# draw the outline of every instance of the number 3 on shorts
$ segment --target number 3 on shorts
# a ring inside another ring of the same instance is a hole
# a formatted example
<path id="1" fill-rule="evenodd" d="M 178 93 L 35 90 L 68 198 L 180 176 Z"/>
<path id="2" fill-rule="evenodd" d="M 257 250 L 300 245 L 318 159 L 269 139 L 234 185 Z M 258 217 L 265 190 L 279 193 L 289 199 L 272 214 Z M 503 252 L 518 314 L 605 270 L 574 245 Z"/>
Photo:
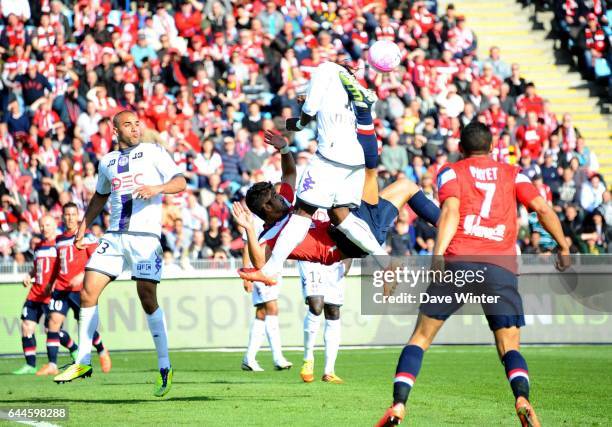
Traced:
<path id="1" fill-rule="evenodd" d="M 109 247 L 109 243 L 105 241 L 102 241 L 98 247 L 97 251 L 96 252 L 100 254 L 104 254 L 108 248 Z"/>

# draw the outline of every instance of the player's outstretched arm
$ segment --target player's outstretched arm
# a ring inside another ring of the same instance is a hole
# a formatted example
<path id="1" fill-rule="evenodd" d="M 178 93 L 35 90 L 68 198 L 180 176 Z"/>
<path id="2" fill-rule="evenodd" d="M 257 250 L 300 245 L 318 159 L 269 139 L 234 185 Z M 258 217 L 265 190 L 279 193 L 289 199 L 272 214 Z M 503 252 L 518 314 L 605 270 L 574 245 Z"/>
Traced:
<path id="1" fill-rule="evenodd" d="M 279 150 L 281 154 L 281 167 L 282 173 L 281 182 L 288 184 L 294 189 L 296 185 L 297 174 L 295 162 L 291 153 L 287 139 L 282 136 L 278 131 L 272 130 L 266 130 L 264 137 L 265 142 Z"/>
<path id="2" fill-rule="evenodd" d="M 80 224 L 75 239 L 74 244 L 77 249 L 83 249 L 83 239 L 87 230 L 91 224 L 95 219 L 102 211 L 105 205 L 110 194 L 101 194 L 96 192 L 92 198 L 88 206 L 83 219 Z"/>
<path id="3" fill-rule="evenodd" d="M 459 224 L 460 216 L 459 210 L 460 204 L 458 197 L 448 197 L 443 203 L 438 224 L 438 232 L 435 245 L 433 251 L 433 256 L 442 256 L 446 251 L 457 230 Z"/>
<path id="4" fill-rule="evenodd" d="M 538 220 L 544 228 L 554 239 L 559 247 L 559 256 L 557 264 L 557 268 L 561 271 L 569 267 L 570 263 L 569 255 L 570 251 L 569 246 L 566 241 L 564 233 L 559 218 L 543 197 L 539 196 L 531 200 L 528 207 L 537 214 Z"/>
<path id="5" fill-rule="evenodd" d="M 266 256 L 265 249 L 259 245 L 258 238 L 253 225 L 251 212 L 238 202 L 232 204 L 232 215 L 236 224 L 244 228 L 247 236 L 247 241 L 248 253 L 251 263 L 254 268 L 260 269 L 266 264 Z"/>

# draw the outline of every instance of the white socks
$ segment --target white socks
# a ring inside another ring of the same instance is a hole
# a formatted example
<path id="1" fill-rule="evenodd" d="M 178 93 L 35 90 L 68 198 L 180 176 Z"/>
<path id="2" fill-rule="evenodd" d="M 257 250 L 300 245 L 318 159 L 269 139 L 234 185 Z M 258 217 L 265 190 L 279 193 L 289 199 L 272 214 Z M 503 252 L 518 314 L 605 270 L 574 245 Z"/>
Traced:
<path id="1" fill-rule="evenodd" d="M 266 315 L 265 320 L 265 330 L 272 353 L 273 361 L 278 364 L 285 359 L 282 352 L 278 315 Z"/>
<path id="2" fill-rule="evenodd" d="M 170 368 L 170 363 L 168 349 L 166 324 L 164 312 L 160 306 L 156 311 L 150 315 L 146 315 L 148 326 L 153 338 L 157 352 L 158 358 L 158 369 Z"/>
<path id="3" fill-rule="evenodd" d="M 361 219 L 356 216 L 352 213 L 349 214 L 337 227 L 337 229 L 347 236 L 354 244 L 370 255 L 388 255 L 386 251 L 378 242 L 367 224 Z"/>
<path id="4" fill-rule="evenodd" d="M 79 344 L 78 353 L 75 363 L 79 364 L 90 365 L 91 363 L 91 359 L 92 341 L 99 322 L 98 310 L 98 306 L 96 305 L 91 307 L 81 308 L 78 325 Z"/>
<path id="5" fill-rule="evenodd" d="M 245 358 L 247 361 L 251 361 L 255 360 L 257 354 L 263 342 L 263 340 L 266 335 L 266 326 L 265 321 L 255 318 L 251 325 L 249 337 L 249 341 Z"/>
<path id="6" fill-rule="evenodd" d="M 314 360 L 314 353 L 313 353 L 316 340 L 317 333 L 319 329 L 320 325 L 321 315 L 317 315 L 313 314 L 309 309 L 304 319 L 304 360 Z"/>
<path id="7" fill-rule="evenodd" d="M 300 216 L 293 213 L 278 237 L 274 248 L 269 259 L 261 270 L 266 276 L 274 276 L 281 272 L 285 261 L 291 253 L 305 238 L 312 222 L 311 218 Z"/>
<path id="8" fill-rule="evenodd" d="M 326 319 L 325 322 L 326 323 L 324 335 L 325 345 L 325 363 L 324 374 L 332 374 L 335 370 L 335 364 L 340 344 L 341 326 L 341 320 L 332 320 Z"/>

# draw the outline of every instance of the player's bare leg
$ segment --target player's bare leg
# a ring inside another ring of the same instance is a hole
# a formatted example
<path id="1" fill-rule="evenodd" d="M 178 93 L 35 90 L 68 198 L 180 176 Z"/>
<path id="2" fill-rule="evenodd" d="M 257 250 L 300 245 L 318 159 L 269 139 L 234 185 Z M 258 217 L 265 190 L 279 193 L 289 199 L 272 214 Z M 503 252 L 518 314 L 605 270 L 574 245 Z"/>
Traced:
<path id="1" fill-rule="evenodd" d="M 168 348 L 167 330 L 166 325 L 165 315 L 157 300 L 157 283 L 145 280 L 137 280 L 137 291 L 142 307 L 146 314 L 148 326 L 154 341 L 157 353 L 159 374 L 155 386 L 154 395 L 157 397 L 162 397 L 170 391 L 172 384 L 173 371 L 170 362 Z"/>
<path id="2" fill-rule="evenodd" d="M 362 194 L 362 201 L 372 205 L 378 204 L 379 200 L 378 173 L 378 169 L 365 168 L 365 175 L 364 186 Z"/>
<path id="3" fill-rule="evenodd" d="M 111 277 L 98 271 L 88 270 L 85 272 L 84 285 L 80 293 L 81 303 L 81 307 L 79 319 L 79 348 L 77 358 L 74 363 L 54 378 L 54 382 L 61 383 L 69 382 L 75 379 L 88 377 L 92 375 L 91 360 L 91 353 L 94 334 L 98 327 L 99 318 L 98 311 L 98 299 L 104 289 L 111 281 Z"/>
<path id="4" fill-rule="evenodd" d="M 539 427 L 540 423 L 536 414 L 529 401 L 529 380 L 527 364 L 520 352 L 520 328 L 516 327 L 496 329 L 494 335 L 497 349 L 500 359 L 504 365 L 507 377 L 515 397 L 515 408 L 520 421 L 523 427 Z"/>
<path id="5" fill-rule="evenodd" d="M 420 370 L 424 353 L 430 346 L 438 332 L 444 323 L 444 321 L 430 317 L 420 312 L 415 328 L 407 346 L 405 346 L 399 359 L 394 380 L 393 403 L 376 425 L 377 427 L 399 425 L 404 418 L 406 410 L 405 407 L 409 394 L 415 382 L 417 375 Z"/>
<path id="6" fill-rule="evenodd" d="M 23 319 L 21 323 L 22 345 L 26 363 L 19 369 L 13 372 L 13 374 L 20 375 L 28 375 L 36 373 L 36 347 L 35 332 L 37 323 L 31 320 Z"/>

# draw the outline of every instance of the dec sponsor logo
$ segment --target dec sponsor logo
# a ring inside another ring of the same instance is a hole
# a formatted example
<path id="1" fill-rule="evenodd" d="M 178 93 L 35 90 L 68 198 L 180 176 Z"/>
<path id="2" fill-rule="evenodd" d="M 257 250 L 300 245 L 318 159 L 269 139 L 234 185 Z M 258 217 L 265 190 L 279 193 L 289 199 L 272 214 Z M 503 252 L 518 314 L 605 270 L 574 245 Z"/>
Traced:
<path id="1" fill-rule="evenodd" d="M 112 179 L 112 190 L 115 191 L 131 188 L 137 185 L 139 186 L 144 185 L 143 180 L 143 176 L 142 172 L 137 174 L 126 174 L 116 177 Z"/>

